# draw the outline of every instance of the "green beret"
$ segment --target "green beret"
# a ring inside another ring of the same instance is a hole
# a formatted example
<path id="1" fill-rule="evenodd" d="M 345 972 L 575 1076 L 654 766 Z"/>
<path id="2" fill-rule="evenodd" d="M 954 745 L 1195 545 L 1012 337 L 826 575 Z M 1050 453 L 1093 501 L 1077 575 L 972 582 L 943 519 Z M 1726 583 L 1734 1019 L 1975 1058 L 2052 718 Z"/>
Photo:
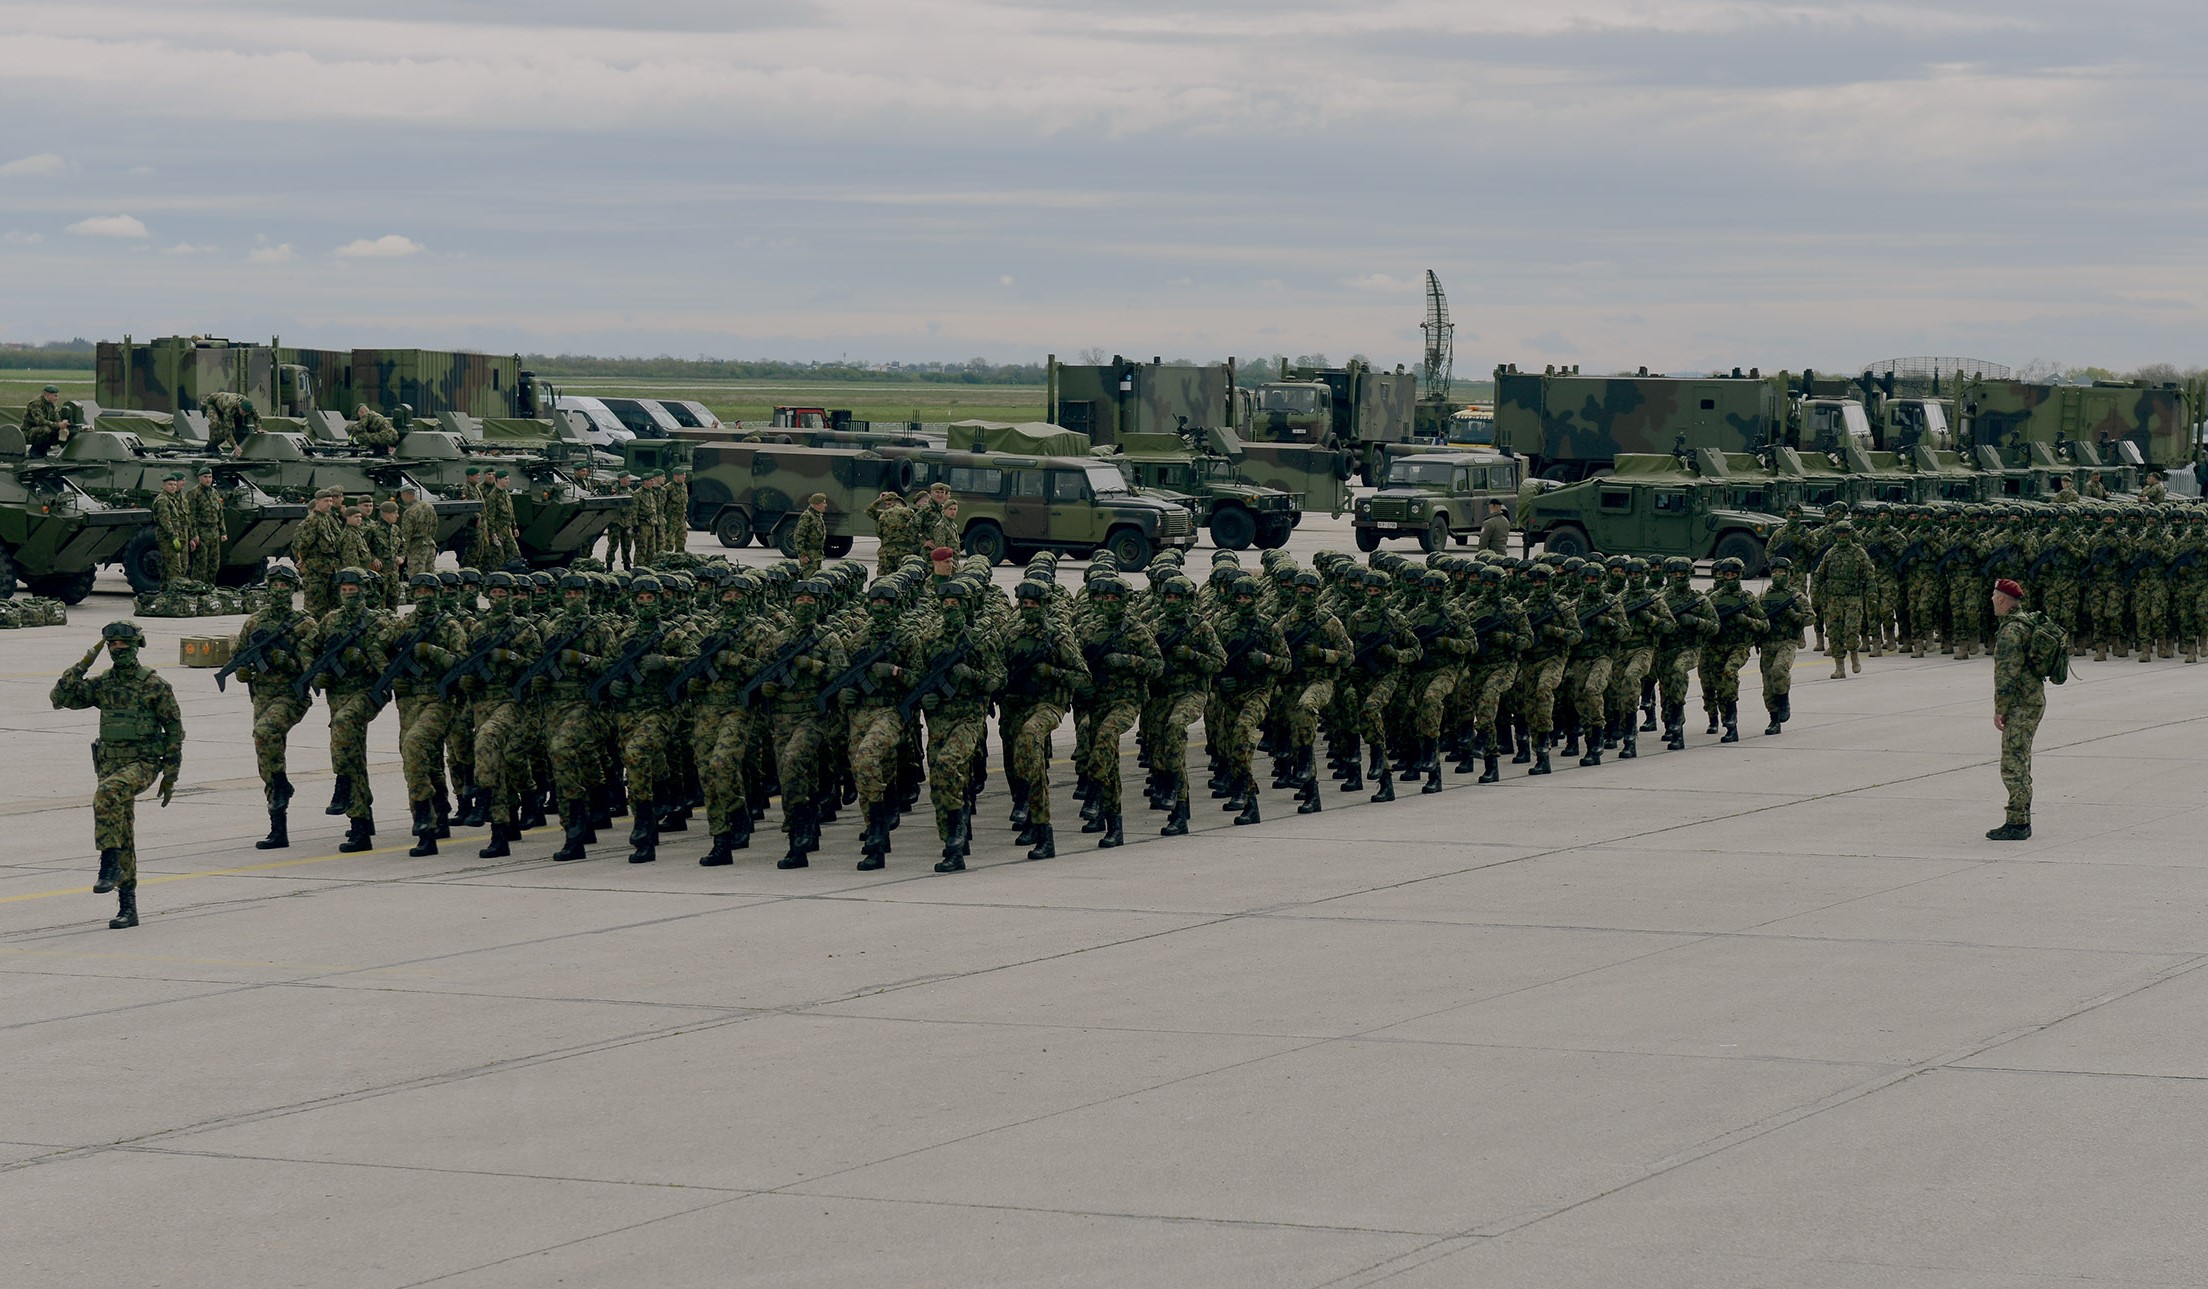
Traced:
<path id="1" fill-rule="evenodd" d="M 500 468 L 495 471 L 496 477 L 503 479 L 510 477 L 510 471 L 504 468 Z"/>
<path id="2" fill-rule="evenodd" d="M 53 384 L 45 384 L 42 389 L 42 393 L 53 394 L 61 393 L 59 387 Z"/>
<path id="3" fill-rule="evenodd" d="M 465 473 L 468 476 L 476 476 L 482 473 L 480 467 L 471 465 L 466 468 Z"/>
<path id="4" fill-rule="evenodd" d="M 186 477 L 181 471 L 171 471 L 165 477 L 165 481 L 183 482 Z"/>

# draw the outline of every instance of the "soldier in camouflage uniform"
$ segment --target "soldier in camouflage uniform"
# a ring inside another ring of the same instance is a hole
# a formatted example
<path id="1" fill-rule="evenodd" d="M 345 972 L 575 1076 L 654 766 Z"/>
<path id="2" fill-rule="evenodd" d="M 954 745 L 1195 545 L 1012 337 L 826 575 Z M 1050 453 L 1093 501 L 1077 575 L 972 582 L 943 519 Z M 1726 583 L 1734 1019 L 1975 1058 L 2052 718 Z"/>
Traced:
<path id="1" fill-rule="evenodd" d="M 95 843 L 101 852 L 96 892 L 119 891 L 119 914 L 108 923 L 112 930 L 138 926 L 136 904 L 135 797 L 159 778 L 161 806 L 168 806 L 180 771 L 185 728 L 170 684 L 137 660 L 145 636 L 133 622 L 109 623 L 98 644 L 60 677 L 49 696 L 55 710 L 100 709 L 100 736 L 93 749 L 98 783 L 93 802 Z M 105 648 L 111 660 L 110 669 L 95 679 L 86 674 Z"/>
<path id="2" fill-rule="evenodd" d="M 198 537 L 190 500 L 183 491 L 184 474 L 174 471 L 165 477 L 161 491 L 151 501 L 158 548 L 162 557 L 164 581 L 172 582 L 190 578 Z"/>
<path id="3" fill-rule="evenodd" d="M 1507 571 L 1498 564 L 1486 564 L 1477 573 L 1478 589 L 1470 610 L 1473 620 L 1470 628 L 1479 645 L 1463 683 L 1469 694 L 1474 750 L 1483 767 L 1478 783 L 1493 783 L 1499 780 L 1499 751 L 1510 737 L 1500 720 L 1503 702 L 1518 677 L 1521 655 L 1534 641 L 1528 613 L 1506 588 Z"/>
<path id="4" fill-rule="evenodd" d="M 814 493 L 808 498 L 805 510 L 798 520 L 791 540 L 791 553 L 798 562 L 801 576 L 810 576 L 817 572 L 825 558 L 825 547 L 827 538 L 826 515 L 829 501 L 824 493 Z"/>
<path id="5" fill-rule="evenodd" d="M 1243 574 L 1229 582 L 1223 610 L 1216 615 L 1214 624 L 1225 654 L 1214 680 L 1217 726 L 1213 739 L 1220 768 L 1214 798 L 1225 797 L 1223 809 L 1237 810 L 1236 824 L 1261 823 L 1259 787 L 1252 767 L 1259 737 L 1277 685 L 1293 666 L 1281 625 L 1261 612 L 1262 588 L 1256 578 Z M 1207 726 L 1214 718 L 1207 710 Z"/>
<path id="6" fill-rule="evenodd" d="M 2001 736 L 2000 772 L 2008 797 L 2004 823 L 1986 834 L 1992 840 L 2029 840 L 2032 797 L 2031 758 L 2032 744 L 2045 709 L 2044 683 L 2030 656 L 2032 616 L 2019 613 L 2024 590 L 2011 580 L 1998 582 L 1991 596 L 1990 609 L 1998 624 L 1994 649 L 1994 726 Z"/>
<path id="7" fill-rule="evenodd" d="M 211 586 L 217 585 L 225 536 L 223 495 L 215 488 L 213 468 L 202 465 L 198 472 L 197 486 L 186 494 L 190 506 L 193 540 L 189 577 Z"/>
<path id="8" fill-rule="evenodd" d="M 250 400 L 230 391 L 218 391 L 203 398 L 201 409 L 208 421 L 208 443 L 211 450 L 221 452 L 232 450 L 240 439 L 260 428 L 257 409 Z"/>
<path id="9" fill-rule="evenodd" d="M 343 800 L 340 812 L 349 817 L 348 835 L 339 850 L 350 853 L 368 850 L 374 844 L 373 795 L 367 768 L 366 734 L 379 709 L 370 689 L 389 661 L 387 654 L 393 625 L 374 599 L 374 578 L 359 567 L 341 568 L 334 579 L 340 604 L 319 622 L 321 655 L 309 669 L 308 684 L 323 689 L 330 716 L 331 764 Z"/>
<path id="10" fill-rule="evenodd" d="M 489 519 L 488 532 L 493 542 L 496 561 L 491 567 L 501 567 L 521 558 L 516 520 L 511 491 L 510 470 L 498 468 L 484 497 L 485 515 Z"/>
<path id="11" fill-rule="evenodd" d="M 368 448 L 377 456 L 389 456 L 397 446 L 401 434 L 392 421 L 363 402 L 357 405 L 347 432 L 350 439 L 357 445 Z"/>
<path id="12" fill-rule="evenodd" d="M 635 474 L 623 470 L 608 495 L 631 497 L 631 505 L 615 510 L 613 518 L 606 528 L 606 547 L 604 562 L 610 572 L 618 559 L 622 568 L 632 570 L 635 566 L 635 552 L 634 535 L 638 504 L 635 498 Z"/>
<path id="13" fill-rule="evenodd" d="M 21 425 L 28 453 L 32 457 L 42 457 L 68 440 L 72 426 L 61 413 L 59 405 L 59 387 L 48 383 L 26 406 Z"/>
<path id="14" fill-rule="evenodd" d="M 434 507 L 420 497 L 414 484 L 408 480 L 400 485 L 397 495 L 402 507 L 399 523 L 399 535 L 405 572 L 410 576 L 436 573 L 439 520 Z"/>
<path id="15" fill-rule="evenodd" d="M 845 669 L 848 659 L 839 639 L 822 621 L 823 607 L 834 591 L 824 580 L 806 579 L 795 582 L 789 602 L 789 617 L 759 641 L 761 656 L 771 659 L 791 653 L 785 675 L 761 684 L 757 693 L 771 705 L 769 736 L 783 799 L 784 829 L 790 838 L 789 852 L 776 865 L 784 870 L 808 867 L 810 853 L 820 847 L 820 812 L 824 786 L 822 772 L 830 733 L 817 701 L 826 684 Z"/>
<path id="16" fill-rule="evenodd" d="M 1187 773 L 1188 732 L 1203 716 L 1212 678 L 1225 662 L 1225 652 L 1211 623 L 1197 609 L 1195 584 L 1176 571 L 1161 579 L 1156 589 L 1154 628 L 1164 670 L 1152 688 L 1141 715 L 1141 744 L 1147 751 L 1151 785 L 1149 797 L 1152 808 L 1168 810 L 1169 818 L 1160 835 L 1173 836 L 1187 833 L 1191 798 Z M 1080 653 L 1075 646 L 1073 666 L 1080 666 Z"/>
<path id="17" fill-rule="evenodd" d="M 480 789 L 475 770 L 475 713 L 471 694 L 456 686 L 444 691 L 450 711 L 446 756 L 454 786 L 454 822 L 467 826 L 480 826 L 488 821 L 489 802 Z M 473 637 L 479 623 L 479 593 L 483 574 L 470 567 L 438 574 L 446 610 L 462 627 L 464 636 Z"/>
<path id="18" fill-rule="evenodd" d="M 1292 603 L 1282 625 L 1284 650 L 1291 661 L 1281 702 L 1286 719 L 1285 739 L 1290 758 L 1291 779 L 1299 794 L 1298 814 L 1316 813 L 1323 809 L 1322 786 L 1316 771 L 1317 741 L 1321 721 L 1334 706 L 1341 674 L 1355 650 L 1343 623 L 1322 603 L 1323 579 L 1315 571 L 1303 570 L 1294 574 Z M 1168 658 L 1169 667 L 1180 665 Z"/>
<path id="19" fill-rule="evenodd" d="M 1720 743 L 1738 742 L 1738 703 L 1739 673 L 1751 648 L 1768 634 L 1768 625 L 1759 602 L 1740 583 L 1745 566 L 1736 558 L 1719 559 L 1713 567 L 1716 584 L 1708 599 L 1718 621 L 1717 631 L 1702 651 L 1700 678 L 1706 706 L 1713 705 L 1724 730 Z M 1850 637 L 1845 634 L 1845 619 L 1835 616 L 1827 632 L 1836 660 L 1845 651 Z"/>
<path id="20" fill-rule="evenodd" d="M 936 872 L 962 872 L 971 846 L 972 773 L 986 730 L 987 707 L 991 695 L 1005 683 L 1002 649 L 988 624 L 973 617 L 974 592 L 963 580 L 953 580 L 935 589 L 939 628 L 916 686 L 928 685 L 932 676 L 942 675 L 935 687 L 921 694 L 918 705 L 926 711 L 928 781 L 943 852 Z"/>
<path id="21" fill-rule="evenodd" d="M 1521 660 L 1518 679 L 1517 706 L 1524 715 L 1533 763 L 1528 773 L 1535 776 L 1551 773 L 1549 758 L 1550 735 L 1554 728 L 1557 691 L 1562 684 L 1570 654 L 1581 638 L 1577 610 L 1555 592 L 1555 570 L 1548 565 L 1535 565 L 1527 570 L 1528 593 L 1523 603 L 1534 640 Z M 1513 761 L 1523 764 L 1530 756 L 1523 746 Z"/>
<path id="22" fill-rule="evenodd" d="M 1165 670 L 1152 630 L 1126 609 L 1131 588 L 1112 573 L 1094 578 L 1087 588 L 1091 610 L 1076 627 L 1076 637 L 1092 682 L 1090 719 L 1076 756 L 1094 793 L 1083 809 L 1083 832 L 1102 832 L 1099 848 L 1116 847 L 1124 843 L 1120 754 L 1121 737 L 1136 725 L 1149 684 Z"/>
<path id="23" fill-rule="evenodd" d="M 1866 632 L 1866 602 L 1875 585 L 1876 573 L 1869 555 L 1857 537 L 1853 521 L 1843 520 L 1831 525 L 1831 539 L 1817 573 L 1818 606 L 1826 615 L 1828 639 L 1835 665 L 1833 679 L 1846 679 L 1850 662 L 1859 675 Z"/>
<path id="24" fill-rule="evenodd" d="M 560 611 L 539 625 L 540 649 L 528 670 L 534 673 L 524 691 L 524 700 L 532 700 L 540 714 L 552 782 L 563 829 L 563 845 L 552 857 L 562 862 L 586 859 L 588 845 L 595 844 L 597 820 L 607 816 L 595 788 L 603 772 L 602 739 L 597 708 L 586 692 L 611 650 L 612 631 L 591 606 L 591 578 L 582 572 L 568 572 L 559 578 Z"/>
<path id="25" fill-rule="evenodd" d="M 1571 698 L 1576 723 L 1567 730 L 1566 756 L 1573 754 L 1581 737 L 1588 744 L 1578 763 L 1586 767 L 1600 765 L 1604 738 L 1606 701 L 1613 667 L 1612 654 L 1627 625 L 1621 603 L 1605 589 L 1606 570 L 1601 564 L 1588 560 L 1578 571 L 1576 594 L 1570 601 L 1570 612 L 1577 616 L 1581 637 L 1568 654 L 1564 688 Z"/>
<path id="26" fill-rule="evenodd" d="M 663 502 L 665 519 L 664 534 L 668 549 L 679 552 L 685 550 L 690 527 L 689 516 L 689 486 L 687 480 L 688 468 L 677 464 L 669 472 L 665 498 Z"/>
<path id="27" fill-rule="evenodd" d="M 476 779 L 489 798 L 490 843 L 478 853 L 482 859 L 510 856 L 510 843 L 517 836 L 516 815 L 523 791 L 529 787 L 528 769 L 523 751 L 522 704 L 513 691 L 520 674 L 541 652 L 541 640 L 533 624 L 517 612 L 515 576 L 498 570 L 484 577 L 484 591 L 490 605 L 468 640 L 469 654 L 484 653 L 483 669 L 458 679 L 471 698 L 475 738 L 474 759 Z"/>
<path id="28" fill-rule="evenodd" d="M 1670 751 L 1684 749 L 1685 711 L 1691 680 L 1699 667 L 1702 651 L 1718 631 L 1718 619 L 1706 595 L 1692 587 L 1693 561 L 1686 556 L 1670 556 L 1664 562 L 1664 602 L 1674 618 L 1675 630 L 1664 638 L 1653 665 L 1658 679 L 1664 740 Z"/>
<path id="29" fill-rule="evenodd" d="M 1654 664 L 1658 644 L 1677 628 L 1661 589 L 1649 583 L 1647 562 L 1639 557 L 1612 556 L 1604 562 L 1609 592 L 1620 601 L 1626 624 L 1618 639 L 1610 686 L 1605 698 L 1609 724 L 1603 739 L 1605 747 L 1618 746 L 1620 760 L 1638 756 L 1636 709 Z"/>
<path id="30" fill-rule="evenodd" d="M 397 608 L 400 596 L 400 564 L 405 552 L 399 527 L 400 505 L 396 499 L 387 499 L 378 506 L 377 517 L 364 523 L 371 555 L 377 561 L 375 569 L 381 588 L 381 600 L 384 608 Z"/>
<path id="31" fill-rule="evenodd" d="M 926 640 L 903 622 L 902 590 L 896 581 L 883 579 L 868 588 L 863 617 L 840 635 L 848 658 L 846 669 L 863 668 L 862 672 L 832 695 L 830 717 L 841 711 L 858 806 L 863 818 L 861 872 L 884 868 L 899 805 L 895 786 L 906 721 L 899 706 L 926 664 Z"/>
<path id="32" fill-rule="evenodd" d="M 1427 775 L 1422 795 L 1443 791 L 1441 733 L 1449 697 L 1461 683 L 1477 645 L 1469 619 L 1455 601 L 1449 575 L 1431 567 L 1416 578 L 1414 597 L 1407 612 L 1407 623 L 1420 645 L 1420 657 L 1408 670 L 1405 695 L 1417 748 L 1413 772 Z"/>
<path id="33" fill-rule="evenodd" d="M 252 734 L 270 822 L 270 835 L 255 844 L 259 850 L 288 847 L 288 805 L 295 792 L 288 778 L 288 734 L 307 716 L 312 697 L 298 689 L 297 678 L 319 650 L 319 626 L 314 618 L 298 611 L 292 602 L 300 581 L 295 570 L 279 564 L 269 571 L 262 607 L 247 619 L 235 639 L 233 658 L 239 657 L 265 636 L 267 643 L 254 665 L 239 667 L 236 674 L 247 683 L 253 710 Z"/>
<path id="34" fill-rule="evenodd" d="M 460 620 L 446 611 L 440 581 L 434 573 L 423 572 L 409 578 L 412 613 L 404 622 L 405 632 L 392 644 L 393 662 L 404 669 L 392 683 L 399 714 L 401 756 L 416 844 L 409 852 L 414 858 L 438 855 L 437 840 L 449 835 L 450 802 L 445 760 L 453 707 L 441 694 L 441 678 L 464 656 L 468 636 Z"/>
<path id="35" fill-rule="evenodd" d="M 1758 647 L 1763 699 L 1768 719 L 1765 736 L 1777 735 L 1790 716 L 1791 671 L 1802 640 L 1802 631 L 1812 618 L 1804 598 L 1794 589 L 1792 561 L 1781 558 L 1769 561 L 1769 585 L 1758 601 L 1768 628 Z"/>
<path id="36" fill-rule="evenodd" d="M 664 479 L 661 472 L 654 470 L 643 473 L 633 500 L 633 537 L 635 560 L 638 565 L 649 565 L 665 547 L 662 538 L 663 513 L 662 502 L 665 494 Z"/>
<path id="37" fill-rule="evenodd" d="M 1004 743 L 1007 781 L 1015 802 L 1011 822 L 1019 830 L 1018 841 L 1031 847 L 1026 856 L 1034 861 L 1056 857 L 1055 838 L 1051 812 L 1049 771 L 1051 739 L 1068 712 L 1075 689 L 1088 683 L 1085 663 L 1069 617 L 1055 611 L 1052 585 L 1041 573 L 1048 565 L 1036 564 L 1015 589 L 1016 619 L 1006 638 L 1006 684 L 999 700 L 999 731 Z M 895 513 L 906 513 L 900 502 Z"/>
<path id="38" fill-rule="evenodd" d="M 879 544 L 877 556 L 877 575 L 885 576 L 900 565 L 905 557 L 922 553 L 917 515 L 895 491 L 885 491 L 868 507 L 867 515 L 876 525 Z"/>

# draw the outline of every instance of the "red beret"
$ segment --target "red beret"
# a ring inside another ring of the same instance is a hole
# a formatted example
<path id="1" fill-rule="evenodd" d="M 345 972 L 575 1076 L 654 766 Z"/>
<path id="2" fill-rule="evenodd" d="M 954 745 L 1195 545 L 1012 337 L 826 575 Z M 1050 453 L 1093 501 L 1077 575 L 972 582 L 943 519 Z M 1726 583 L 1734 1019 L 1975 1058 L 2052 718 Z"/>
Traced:
<path id="1" fill-rule="evenodd" d="M 2011 579 L 2004 578 L 1996 581 L 1994 588 L 1995 592 L 2019 601 L 2025 598 L 2024 591 L 2019 583 Z"/>
<path id="2" fill-rule="evenodd" d="M 955 559 L 955 553 L 950 547 L 940 546 L 933 549 L 930 554 L 931 561 L 941 562 Z"/>

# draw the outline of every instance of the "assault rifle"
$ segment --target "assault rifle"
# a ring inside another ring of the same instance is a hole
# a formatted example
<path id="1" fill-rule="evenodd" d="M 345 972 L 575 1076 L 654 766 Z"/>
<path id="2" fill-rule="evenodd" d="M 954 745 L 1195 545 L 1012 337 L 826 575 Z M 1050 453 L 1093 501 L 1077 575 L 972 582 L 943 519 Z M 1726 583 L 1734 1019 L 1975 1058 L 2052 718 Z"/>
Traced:
<path id="1" fill-rule="evenodd" d="M 258 669 L 260 664 L 266 661 L 268 651 L 285 638 L 291 624 L 287 622 L 283 627 L 270 627 L 254 632 L 245 647 L 234 654 L 230 660 L 216 672 L 214 679 L 219 691 L 226 691 L 227 679 L 241 669 L 250 668 Z"/>
<path id="2" fill-rule="evenodd" d="M 447 671 L 437 684 L 440 698 L 449 699 L 455 686 L 470 675 L 487 679 L 492 653 L 509 647 L 522 628 L 522 624 L 517 622 L 506 632 L 489 640 Z"/>
<path id="3" fill-rule="evenodd" d="M 750 677 L 739 692 L 738 699 L 740 705 L 749 706 L 765 684 L 781 684 L 792 678 L 794 661 L 811 651 L 819 642 L 820 632 L 816 627 L 787 645 Z"/>
<path id="4" fill-rule="evenodd" d="M 833 701 L 845 690 L 855 690 L 861 695 L 873 695 L 878 685 L 871 670 L 877 664 L 888 660 L 899 644 L 894 638 L 885 638 L 854 658 L 850 666 L 828 682 L 816 699 L 816 709 L 823 714 L 828 712 Z"/>
<path id="5" fill-rule="evenodd" d="M 1926 556 L 1924 540 L 1920 537 L 1911 541 L 1898 555 L 1895 562 L 1897 572 L 1906 570 L 1919 560 Z"/>
<path id="6" fill-rule="evenodd" d="M 691 683 L 701 678 L 710 683 L 720 679 L 717 661 L 719 654 L 726 651 L 738 643 L 731 632 L 716 632 L 702 643 L 697 655 L 677 671 L 666 687 L 666 698 L 671 703 L 682 701 Z"/>
<path id="7" fill-rule="evenodd" d="M 402 678 L 418 677 L 424 674 L 421 666 L 414 658 L 415 646 L 426 641 L 442 620 L 435 610 L 418 613 L 416 627 L 394 644 L 389 662 L 368 691 L 371 702 L 379 706 L 388 698 L 396 681 Z"/>
<path id="8" fill-rule="evenodd" d="M 643 659 L 660 648 L 667 634 L 666 627 L 660 627 L 634 637 L 624 649 L 586 689 L 586 698 L 593 703 L 602 702 L 612 683 L 635 677 L 641 680 L 640 665 Z"/>
<path id="9" fill-rule="evenodd" d="M 1989 552 L 1980 562 L 1978 571 L 1982 575 L 1991 574 L 1995 569 L 2015 548 L 2015 542 L 2005 543 Z"/>
<path id="10" fill-rule="evenodd" d="M 558 661 L 560 654 L 570 650 L 590 624 L 587 619 L 547 644 L 541 656 L 518 676 L 512 687 L 513 696 L 518 699 L 523 698 L 535 680 L 542 676 L 554 682 L 567 679 Z"/>
<path id="11" fill-rule="evenodd" d="M 953 686 L 952 672 L 969 658 L 979 643 L 972 632 L 963 632 L 952 646 L 930 659 L 928 669 L 898 704 L 899 716 L 909 719 L 914 709 L 928 696 L 949 693 Z"/>
<path id="12" fill-rule="evenodd" d="M 296 695 L 302 699 L 308 696 L 312 681 L 325 672 L 330 673 L 333 680 L 344 680 L 349 672 L 342 656 L 344 652 L 357 647 L 374 621 L 364 610 L 357 614 L 357 621 L 348 631 L 329 644 L 299 677 L 294 685 Z"/>
<path id="13" fill-rule="evenodd" d="M 1374 631 L 1366 634 L 1354 642 L 1352 665 L 1362 668 L 1372 675 L 1380 675 L 1383 669 L 1379 664 L 1379 650 L 1391 643 L 1392 633 L 1385 631 Z"/>

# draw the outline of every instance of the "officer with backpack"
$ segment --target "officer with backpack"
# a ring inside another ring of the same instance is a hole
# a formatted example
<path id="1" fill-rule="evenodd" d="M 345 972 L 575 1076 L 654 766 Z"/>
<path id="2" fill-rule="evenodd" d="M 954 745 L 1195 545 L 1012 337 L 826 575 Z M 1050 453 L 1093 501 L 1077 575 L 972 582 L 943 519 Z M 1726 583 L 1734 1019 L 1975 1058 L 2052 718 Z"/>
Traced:
<path id="1" fill-rule="evenodd" d="M 1995 583 L 1990 602 L 1997 625 L 1994 648 L 1994 726 L 2001 736 L 2000 774 L 2009 796 L 2004 824 L 1986 833 L 1988 839 L 2000 841 L 2026 840 L 2031 836 L 2030 818 L 2032 787 L 2030 764 L 2033 739 L 2045 709 L 2044 682 L 2066 682 L 2069 644 L 2061 629 L 2041 614 L 2021 610 L 2025 592 L 2018 582 L 2004 578 Z"/>

